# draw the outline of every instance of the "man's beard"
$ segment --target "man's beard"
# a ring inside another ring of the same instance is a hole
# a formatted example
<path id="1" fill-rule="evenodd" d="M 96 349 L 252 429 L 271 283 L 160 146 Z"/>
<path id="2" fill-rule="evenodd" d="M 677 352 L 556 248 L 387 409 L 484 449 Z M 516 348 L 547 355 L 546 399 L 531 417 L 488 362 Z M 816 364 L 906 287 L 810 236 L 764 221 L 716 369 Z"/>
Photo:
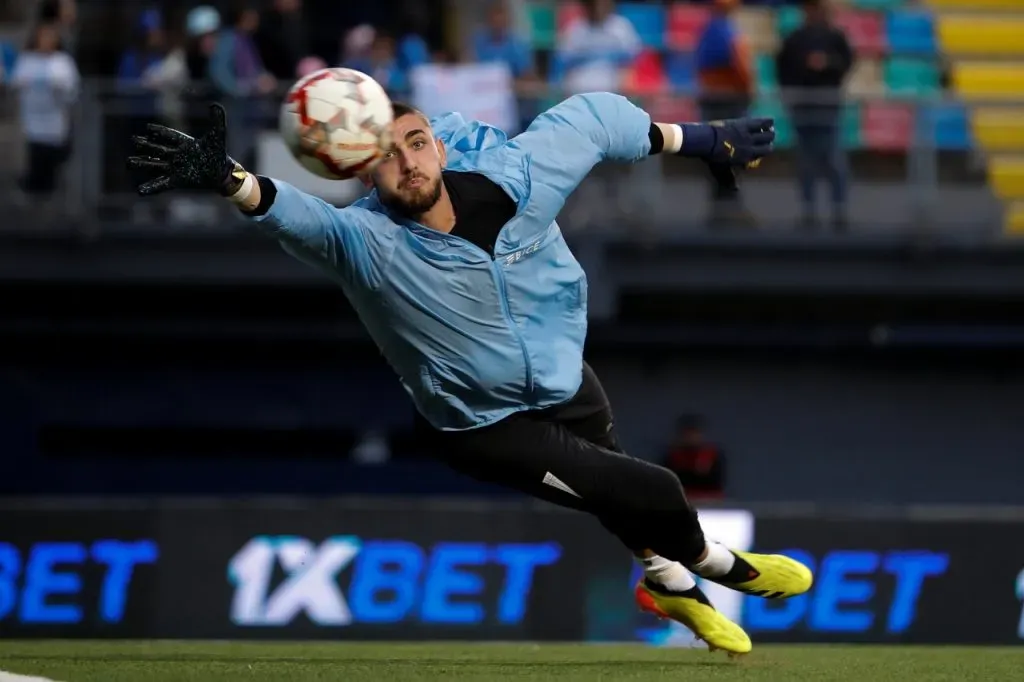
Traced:
<path id="1" fill-rule="evenodd" d="M 385 206 L 409 218 L 415 218 L 427 212 L 440 200 L 442 192 L 441 179 L 439 178 L 430 186 L 422 187 L 411 194 L 400 194 L 386 195 L 380 192 L 380 199 Z"/>

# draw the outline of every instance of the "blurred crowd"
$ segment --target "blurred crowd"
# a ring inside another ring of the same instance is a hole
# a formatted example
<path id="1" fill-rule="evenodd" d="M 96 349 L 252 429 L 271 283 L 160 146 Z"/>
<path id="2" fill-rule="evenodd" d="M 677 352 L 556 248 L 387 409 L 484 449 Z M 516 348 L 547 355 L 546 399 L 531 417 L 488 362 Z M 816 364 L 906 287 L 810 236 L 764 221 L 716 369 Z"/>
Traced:
<path id="1" fill-rule="evenodd" d="M 369 73 L 397 98 L 410 95 L 412 71 L 423 64 L 498 63 L 506 65 L 520 97 L 519 119 L 526 123 L 557 96 L 595 89 L 649 95 L 653 84 L 670 93 L 677 84 L 672 46 L 653 57 L 633 22 L 618 11 L 614 0 L 587 0 L 572 4 L 576 12 L 554 30 L 552 50 L 537 49 L 531 38 L 531 4 L 524 0 L 377 0 L 373 3 L 285 0 L 199 4 L 188 2 L 89 3 L 84 0 L 43 0 L 23 44 L 0 40 L 2 80 L 18 97 L 27 152 L 20 187 L 29 194 L 44 195 L 53 192 L 60 169 L 72 150 L 72 112 L 82 77 L 110 78 L 120 99 L 117 114 L 108 117 L 108 130 L 124 140 L 145 120 L 157 118 L 173 126 L 193 126 L 190 103 L 214 98 L 226 104 L 232 125 L 231 153 L 250 162 L 256 130 L 273 122 L 280 93 L 297 78 L 325 66 L 347 66 Z M 831 21 L 828 0 L 761 1 L 747 4 L 803 6 L 802 24 L 787 35 L 776 54 L 774 67 L 779 85 L 792 94 L 784 103 L 794 124 L 804 224 L 815 226 L 815 186 L 820 178 L 829 183 L 833 226 L 845 227 L 848 174 L 841 127 L 844 85 L 857 59 L 844 33 Z M 662 116 L 692 115 L 706 120 L 747 115 L 756 101 L 758 84 L 757 69 L 746 30 L 733 19 L 740 0 L 705 0 L 711 13 L 685 60 L 696 81 L 696 108 L 651 112 Z M 712 205 L 742 221 L 746 210 L 711 186 Z"/>

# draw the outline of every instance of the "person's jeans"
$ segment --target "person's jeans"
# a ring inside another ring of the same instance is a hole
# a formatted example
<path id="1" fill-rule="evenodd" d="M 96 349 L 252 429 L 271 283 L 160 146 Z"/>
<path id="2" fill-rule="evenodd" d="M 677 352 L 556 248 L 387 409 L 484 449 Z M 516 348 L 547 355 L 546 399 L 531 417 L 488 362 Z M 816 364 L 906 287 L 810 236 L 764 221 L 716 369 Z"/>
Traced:
<path id="1" fill-rule="evenodd" d="M 840 128 L 838 122 L 831 124 L 804 126 L 795 126 L 798 145 L 798 167 L 801 195 L 804 206 L 805 215 L 813 215 L 815 206 L 817 180 L 824 175 L 831 187 L 831 199 L 835 217 L 841 217 L 845 209 L 848 191 L 848 166 L 846 153 L 842 145 Z"/>

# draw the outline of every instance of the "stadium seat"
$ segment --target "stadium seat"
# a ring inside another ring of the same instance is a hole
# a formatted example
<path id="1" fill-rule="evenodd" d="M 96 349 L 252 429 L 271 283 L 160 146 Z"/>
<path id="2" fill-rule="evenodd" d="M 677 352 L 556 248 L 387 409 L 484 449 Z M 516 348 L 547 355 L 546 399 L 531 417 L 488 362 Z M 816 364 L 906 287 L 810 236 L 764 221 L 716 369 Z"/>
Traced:
<path id="1" fill-rule="evenodd" d="M 883 70 L 885 84 L 888 92 L 894 96 L 922 97 L 937 93 L 940 89 L 940 77 L 939 70 L 935 63 L 920 59 L 894 57 L 886 61 Z"/>
<path id="2" fill-rule="evenodd" d="M 915 120 L 913 105 L 892 102 L 872 102 L 864 105 L 862 115 L 862 140 L 865 148 L 881 151 L 904 151 L 910 148 L 914 133 Z"/>
<path id="3" fill-rule="evenodd" d="M 1024 236 L 1024 201 L 1016 201 L 1010 203 L 1006 208 L 1004 223 L 1004 232 L 1009 235 L 1014 236 Z"/>
<path id="4" fill-rule="evenodd" d="M 794 133 L 791 121 L 780 101 L 774 97 L 764 97 L 757 100 L 751 108 L 749 115 L 759 117 L 770 117 L 775 119 L 776 137 L 776 149 L 791 149 L 794 144 Z"/>
<path id="5" fill-rule="evenodd" d="M 666 95 L 661 95 L 649 98 L 645 107 L 653 120 L 660 121 L 696 121 L 700 120 L 698 107 L 692 98 Z"/>
<path id="6" fill-rule="evenodd" d="M 846 89 L 848 95 L 855 98 L 876 97 L 883 95 L 885 91 L 882 69 L 882 64 L 878 59 L 863 58 L 856 61 L 847 80 Z"/>
<path id="7" fill-rule="evenodd" d="M 936 54 L 937 50 L 935 35 L 934 19 L 930 12 L 919 10 L 899 10 L 889 13 L 886 19 L 886 34 L 889 51 L 894 54 L 927 56 Z"/>
<path id="8" fill-rule="evenodd" d="M 582 7 L 578 2 L 562 2 L 558 4 L 557 17 L 557 30 L 560 32 L 565 30 L 570 25 L 577 20 L 583 18 L 584 15 Z"/>
<path id="9" fill-rule="evenodd" d="M 748 40 L 751 48 L 756 53 L 767 53 L 774 54 L 779 48 L 779 38 L 775 23 L 775 14 L 770 9 L 745 7 L 737 11 L 735 15 L 735 21 L 740 31 Z"/>
<path id="10" fill-rule="evenodd" d="M 533 48 L 540 50 L 553 48 L 556 42 L 557 32 L 556 14 L 554 8 L 548 5 L 539 3 L 531 3 L 528 7 L 528 18 L 530 25 L 530 41 Z"/>
<path id="11" fill-rule="evenodd" d="M 776 30 L 779 37 L 784 38 L 801 25 L 803 21 L 803 12 L 799 7 L 793 6 L 784 6 L 779 9 L 776 15 Z"/>
<path id="12" fill-rule="evenodd" d="M 968 113 L 963 105 L 958 103 L 944 103 L 935 105 L 921 105 L 918 110 L 917 120 L 922 132 L 921 140 L 930 140 L 937 149 L 947 151 L 966 151 L 972 147 L 972 141 Z"/>
<path id="13" fill-rule="evenodd" d="M 905 3 L 905 0 L 847 0 L 846 4 L 850 5 L 857 8 L 869 10 L 884 10 L 897 9 Z"/>
<path id="14" fill-rule="evenodd" d="M 1005 200 L 1024 200 L 1024 155 L 1004 155 L 989 157 L 989 174 L 990 184 L 998 197 Z"/>
<path id="15" fill-rule="evenodd" d="M 838 8 L 834 14 L 835 22 L 845 33 L 853 49 L 860 55 L 870 55 L 875 56 L 883 54 L 887 48 L 884 15 L 880 13 Z"/>
<path id="16" fill-rule="evenodd" d="M 675 93 L 695 93 L 697 88 L 697 75 L 693 54 L 689 52 L 673 52 L 668 55 L 665 66 L 665 71 L 669 84 Z"/>
<path id="17" fill-rule="evenodd" d="M 660 53 L 650 48 L 646 48 L 637 58 L 627 71 L 624 85 L 627 92 L 638 95 L 650 95 L 659 93 L 664 91 L 666 84 L 666 76 L 662 66 Z"/>
<path id="18" fill-rule="evenodd" d="M 775 60 L 773 54 L 758 54 L 755 59 L 755 65 L 758 92 L 767 93 L 775 92 L 778 88 Z"/>
<path id="19" fill-rule="evenodd" d="M 966 99 L 979 99 L 1019 101 L 1024 93 L 1024 64 L 1009 62 L 960 62 L 953 65 L 952 80 L 957 91 Z"/>
<path id="20" fill-rule="evenodd" d="M 939 15 L 937 22 L 937 31 L 942 48 L 947 54 L 956 55 L 991 56 L 1024 56 L 1024 16 L 1003 15 L 995 16 L 960 14 Z M 1024 4 L 1020 9 L 1024 10 Z"/>
<path id="21" fill-rule="evenodd" d="M 844 148 L 851 150 L 859 149 L 863 146 L 862 123 L 862 106 L 857 103 L 848 103 L 844 108 L 842 112 L 840 121 L 841 129 L 841 137 Z"/>
<path id="22" fill-rule="evenodd" d="M 692 52 L 696 47 L 702 32 L 709 18 L 710 14 L 707 8 L 686 4 L 674 4 L 668 9 L 666 43 L 669 49 Z"/>
<path id="23" fill-rule="evenodd" d="M 1024 106 L 1002 107 L 980 107 L 975 109 L 973 117 L 973 135 L 979 147 L 989 152 L 1015 151 L 1024 153 Z"/>
<path id="24" fill-rule="evenodd" d="M 933 8 L 939 10 L 966 10 L 970 11 L 985 10 L 998 10 L 1019 11 L 1023 8 L 1020 0 L 929 0 L 928 4 Z"/>
<path id="25" fill-rule="evenodd" d="M 618 3 L 617 8 L 617 13 L 626 18 L 631 22 L 646 47 L 660 49 L 664 46 L 666 29 L 666 15 L 664 7 L 658 4 Z"/>

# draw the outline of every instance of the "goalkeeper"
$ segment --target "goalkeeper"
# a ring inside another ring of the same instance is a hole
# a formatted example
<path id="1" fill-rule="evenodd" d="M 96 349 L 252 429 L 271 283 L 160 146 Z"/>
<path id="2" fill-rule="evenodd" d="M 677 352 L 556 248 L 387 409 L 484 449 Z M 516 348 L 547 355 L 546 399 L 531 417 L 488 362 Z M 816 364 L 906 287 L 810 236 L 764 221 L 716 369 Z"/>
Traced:
<path id="1" fill-rule="evenodd" d="M 176 188 L 220 193 L 258 228 L 281 243 L 283 249 L 338 283 L 415 404 L 428 449 L 447 464 L 468 475 L 594 515 L 642 564 L 645 576 L 635 588 L 640 608 L 682 622 L 711 647 L 742 655 L 752 648 L 747 634 L 711 606 L 692 574 L 743 592 L 775 599 L 807 592 L 813 579 L 808 568 L 786 557 L 733 551 L 705 538 L 696 513 L 671 471 L 623 453 L 616 440 L 611 409 L 598 379 L 582 359 L 587 325 L 587 279 L 565 242 L 555 220 L 566 199 L 597 163 L 606 160 L 636 162 L 660 152 L 705 160 L 721 182 L 733 183 L 733 167 L 751 167 L 772 151 L 775 134 L 772 119 L 737 119 L 714 124 L 659 124 L 621 95 L 595 93 L 573 96 L 539 116 L 526 131 L 510 139 L 499 129 L 452 114 L 430 120 L 414 108 L 394 103 L 393 146 L 365 180 L 375 189 L 352 206 L 338 209 L 283 182 L 248 173 L 226 154 L 224 108 L 212 105 L 210 129 L 198 138 L 154 124 L 135 142 L 143 155 L 130 158 L 130 166 L 151 175 L 137 188 L 144 197 Z"/>

